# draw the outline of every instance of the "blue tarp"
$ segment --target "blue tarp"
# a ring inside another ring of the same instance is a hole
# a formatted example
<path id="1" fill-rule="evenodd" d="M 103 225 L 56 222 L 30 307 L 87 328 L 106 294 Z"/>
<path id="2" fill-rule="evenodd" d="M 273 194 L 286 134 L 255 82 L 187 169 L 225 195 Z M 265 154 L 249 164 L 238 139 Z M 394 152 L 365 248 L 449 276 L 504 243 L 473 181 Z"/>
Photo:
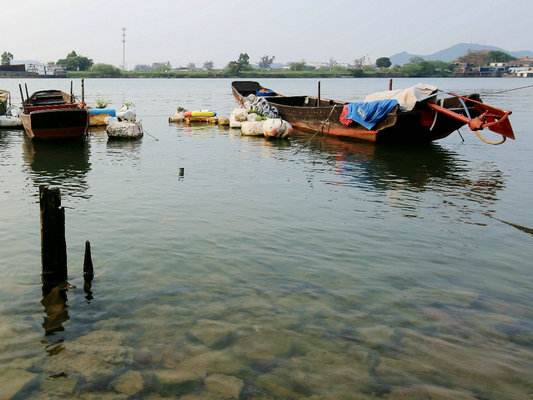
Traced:
<path id="1" fill-rule="evenodd" d="M 365 102 L 351 103 L 347 105 L 347 111 L 346 118 L 356 122 L 370 130 L 388 114 L 398 103 L 398 101 L 393 99 L 388 99 L 384 100 L 381 100 L 369 102 Z"/>
<path id="2" fill-rule="evenodd" d="M 110 109 L 106 108 L 102 109 L 96 109 L 93 108 L 89 109 L 89 114 L 95 114 L 93 115 L 100 114 L 109 114 L 109 116 L 114 117 L 116 116 L 116 112 L 115 109 Z"/>

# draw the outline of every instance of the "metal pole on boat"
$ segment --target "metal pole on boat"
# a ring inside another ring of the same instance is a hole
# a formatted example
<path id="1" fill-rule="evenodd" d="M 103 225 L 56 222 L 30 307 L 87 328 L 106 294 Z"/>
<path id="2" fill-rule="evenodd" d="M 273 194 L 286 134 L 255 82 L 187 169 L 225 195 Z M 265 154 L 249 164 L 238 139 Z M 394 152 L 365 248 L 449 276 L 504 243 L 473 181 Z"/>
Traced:
<path id="1" fill-rule="evenodd" d="M 26 97 L 29 98 L 28 90 L 26 82 L 25 85 Z"/>
<path id="2" fill-rule="evenodd" d="M 322 82 L 318 81 L 318 92 L 317 103 L 317 107 L 320 107 L 321 91 L 321 83 Z"/>
<path id="3" fill-rule="evenodd" d="M 23 92 L 21 84 L 19 84 L 19 88 L 21 96 L 22 104 L 23 109 L 24 113 L 26 112 L 24 99 L 23 94 Z"/>
<path id="4" fill-rule="evenodd" d="M 70 102 L 73 103 L 73 81 L 71 81 L 70 90 Z"/>
<path id="5" fill-rule="evenodd" d="M 82 98 L 82 103 L 84 103 L 84 78 L 82 78 L 81 81 Z"/>

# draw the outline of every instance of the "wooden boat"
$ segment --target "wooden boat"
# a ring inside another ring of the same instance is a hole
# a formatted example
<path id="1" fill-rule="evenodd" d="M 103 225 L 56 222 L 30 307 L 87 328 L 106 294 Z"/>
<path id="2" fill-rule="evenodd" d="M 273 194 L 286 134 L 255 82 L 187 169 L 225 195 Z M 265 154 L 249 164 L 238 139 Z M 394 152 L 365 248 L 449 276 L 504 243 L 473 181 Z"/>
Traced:
<path id="1" fill-rule="evenodd" d="M 45 90 L 33 93 L 30 97 L 23 101 L 23 112 L 21 118 L 24 129 L 31 139 L 49 140 L 78 138 L 82 137 L 86 134 L 88 126 L 88 111 L 84 106 L 76 102 L 73 96 L 59 90 Z"/>
<path id="2" fill-rule="evenodd" d="M 453 94 L 436 102 L 426 101 L 417 102 L 412 111 L 400 111 L 397 106 L 370 130 L 355 122 L 348 127 L 339 121 L 344 107 L 348 102 L 326 99 L 310 96 L 284 96 L 272 91 L 265 98 L 271 106 L 276 108 L 281 118 L 289 122 L 294 128 L 313 133 L 321 132 L 328 135 L 343 137 L 378 143 L 398 143 L 429 142 L 444 138 L 466 124 L 474 131 L 487 128 L 501 135 L 503 140 L 497 143 L 487 142 L 493 144 L 500 144 L 507 138 L 515 139 L 508 117 L 512 112 L 495 108 L 482 103 L 478 94 L 460 96 Z M 232 86 L 233 94 L 237 102 L 243 106 L 248 95 L 266 91 L 257 81 L 233 81 Z"/>

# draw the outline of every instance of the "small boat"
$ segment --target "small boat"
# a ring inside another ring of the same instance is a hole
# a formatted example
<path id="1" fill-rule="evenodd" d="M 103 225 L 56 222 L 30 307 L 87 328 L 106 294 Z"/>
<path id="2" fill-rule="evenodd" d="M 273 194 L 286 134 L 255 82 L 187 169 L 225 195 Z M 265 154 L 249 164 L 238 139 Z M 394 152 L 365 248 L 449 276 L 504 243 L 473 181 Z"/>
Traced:
<path id="1" fill-rule="evenodd" d="M 0 115 L 0 128 L 22 128 L 22 123 L 21 119 L 20 114 L 12 115 L 11 112 L 16 110 L 12 110 L 8 109 L 7 113 L 4 115 Z"/>
<path id="2" fill-rule="evenodd" d="M 8 107 L 8 101 L 10 97 L 10 92 L 6 90 L 0 89 L 0 115 L 4 115 L 5 114 Z"/>
<path id="3" fill-rule="evenodd" d="M 491 144 L 499 144 L 504 142 L 506 138 L 514 139 L 514 134 L 508 117 L 512 112 L 495 108 L 482 103 L 478 94 L 464 96 L 448 93 L 446 97 L 437 99 L 437 95 L 442 93 L 435 87 L 431 95 L 416 99 L 412 104 L 412 109 L 402 109 L 399 104 L 391 108 L 382 118 L 369 128 L 354 120 L 346 117 L 346 110 L 351 110 L 349 102 L 325 99 L 312 96 L 285 96 L 263 87 L 256 81 L 233 81 L 232 86 L 233 96 L 241 106 L 261 95 L 281 118 L 287 121 L 294 127 L 304 131 L 379 143 L 417 143 L 429 142 L 444 138 L 466 124 L 483 140 Z M 489 142 L 481 137 L 477 131 L 486 128 L 502 136 L 501 142 Z M 359 111 L 365 104 L 353 103 Z M 387 98 L 386 94 L 380 99 Z"/>
<path id="4" fill-rule="evenodd" d="M 73 96 L 59 90 L 45 90 L 35 92 L 23 102 L 23 112 L 21 116 L 23 126 L 30 139 L 50 140 L 79 138 L 85 136 L 88 128 L 88 111 L 84 105 L 75 101 Z"/>
<path id="5" fill-rule="evenodd" d="M 6 90 L 0 90 L 0 128 L 18 128 L 22 127 L 22 124 L 20 116 L 20 108 L 10 104 L 10 92 Z"/>

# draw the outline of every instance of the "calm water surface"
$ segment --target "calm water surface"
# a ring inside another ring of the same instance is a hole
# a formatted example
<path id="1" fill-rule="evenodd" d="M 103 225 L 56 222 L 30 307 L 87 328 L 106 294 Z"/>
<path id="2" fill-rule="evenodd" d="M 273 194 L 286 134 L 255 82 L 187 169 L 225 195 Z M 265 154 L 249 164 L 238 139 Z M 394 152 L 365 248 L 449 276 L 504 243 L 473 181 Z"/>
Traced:
<path id="1" fill-rule="evenodd" d="M 94 106 L 98 97 L 109 99 L 113 108 L 132 101 L 148 134 L 136 142 L 108 142 L 105 132 L 92 132 L 85 143 L 31 143 L 20 130 L 0 130 L 0 399 L 140 399 L 529 399 L 533 396 L 533 283 L 531 268 L 533 215 L 530 210 L 533 193 L 532 88 L 493 94 L 530 83 L 519 79 L 434 79 L 427 82 L 446 90 L 481 93 L 487 103 L 514 111 L 511 117 L 517 139 L 496 147 L 485 144 L 467 130 L 432 145 L 404 148 L 318 138 L 308 143 L 309 135 L 297 133 L 287 142 L 241 137 L 238 131 L 203 125 L 189 126 L 167 123 L 177 107 L 212 109 L 227 116 L 235 106 L 228 80 L 86 80 L 86 102 Z M 40 281 L 39 184 L 60 187 L 65 213 L 70 289 L 46 291 Z M 387 89 L 388 79 L 322 79 L 322 97 L 359 101 L 368 93 Z M 316 93 L 316 80 L 262 80 L 263 85 L 287 94 Z M 83 285 L 82 268 L 85 240 L 91 241 L 95 278 L 90 285 Z M 53 88 L 69 90 L 70 80 L 27 80 L 28 91 Z M 18 99 L 18 80 L 2 79 L 0 85 Z M 395 88 L 407 87 L 419 81 L 396 79 Z M 75 93 L 80 94 L 79 81 L 74 81 Z"/>

